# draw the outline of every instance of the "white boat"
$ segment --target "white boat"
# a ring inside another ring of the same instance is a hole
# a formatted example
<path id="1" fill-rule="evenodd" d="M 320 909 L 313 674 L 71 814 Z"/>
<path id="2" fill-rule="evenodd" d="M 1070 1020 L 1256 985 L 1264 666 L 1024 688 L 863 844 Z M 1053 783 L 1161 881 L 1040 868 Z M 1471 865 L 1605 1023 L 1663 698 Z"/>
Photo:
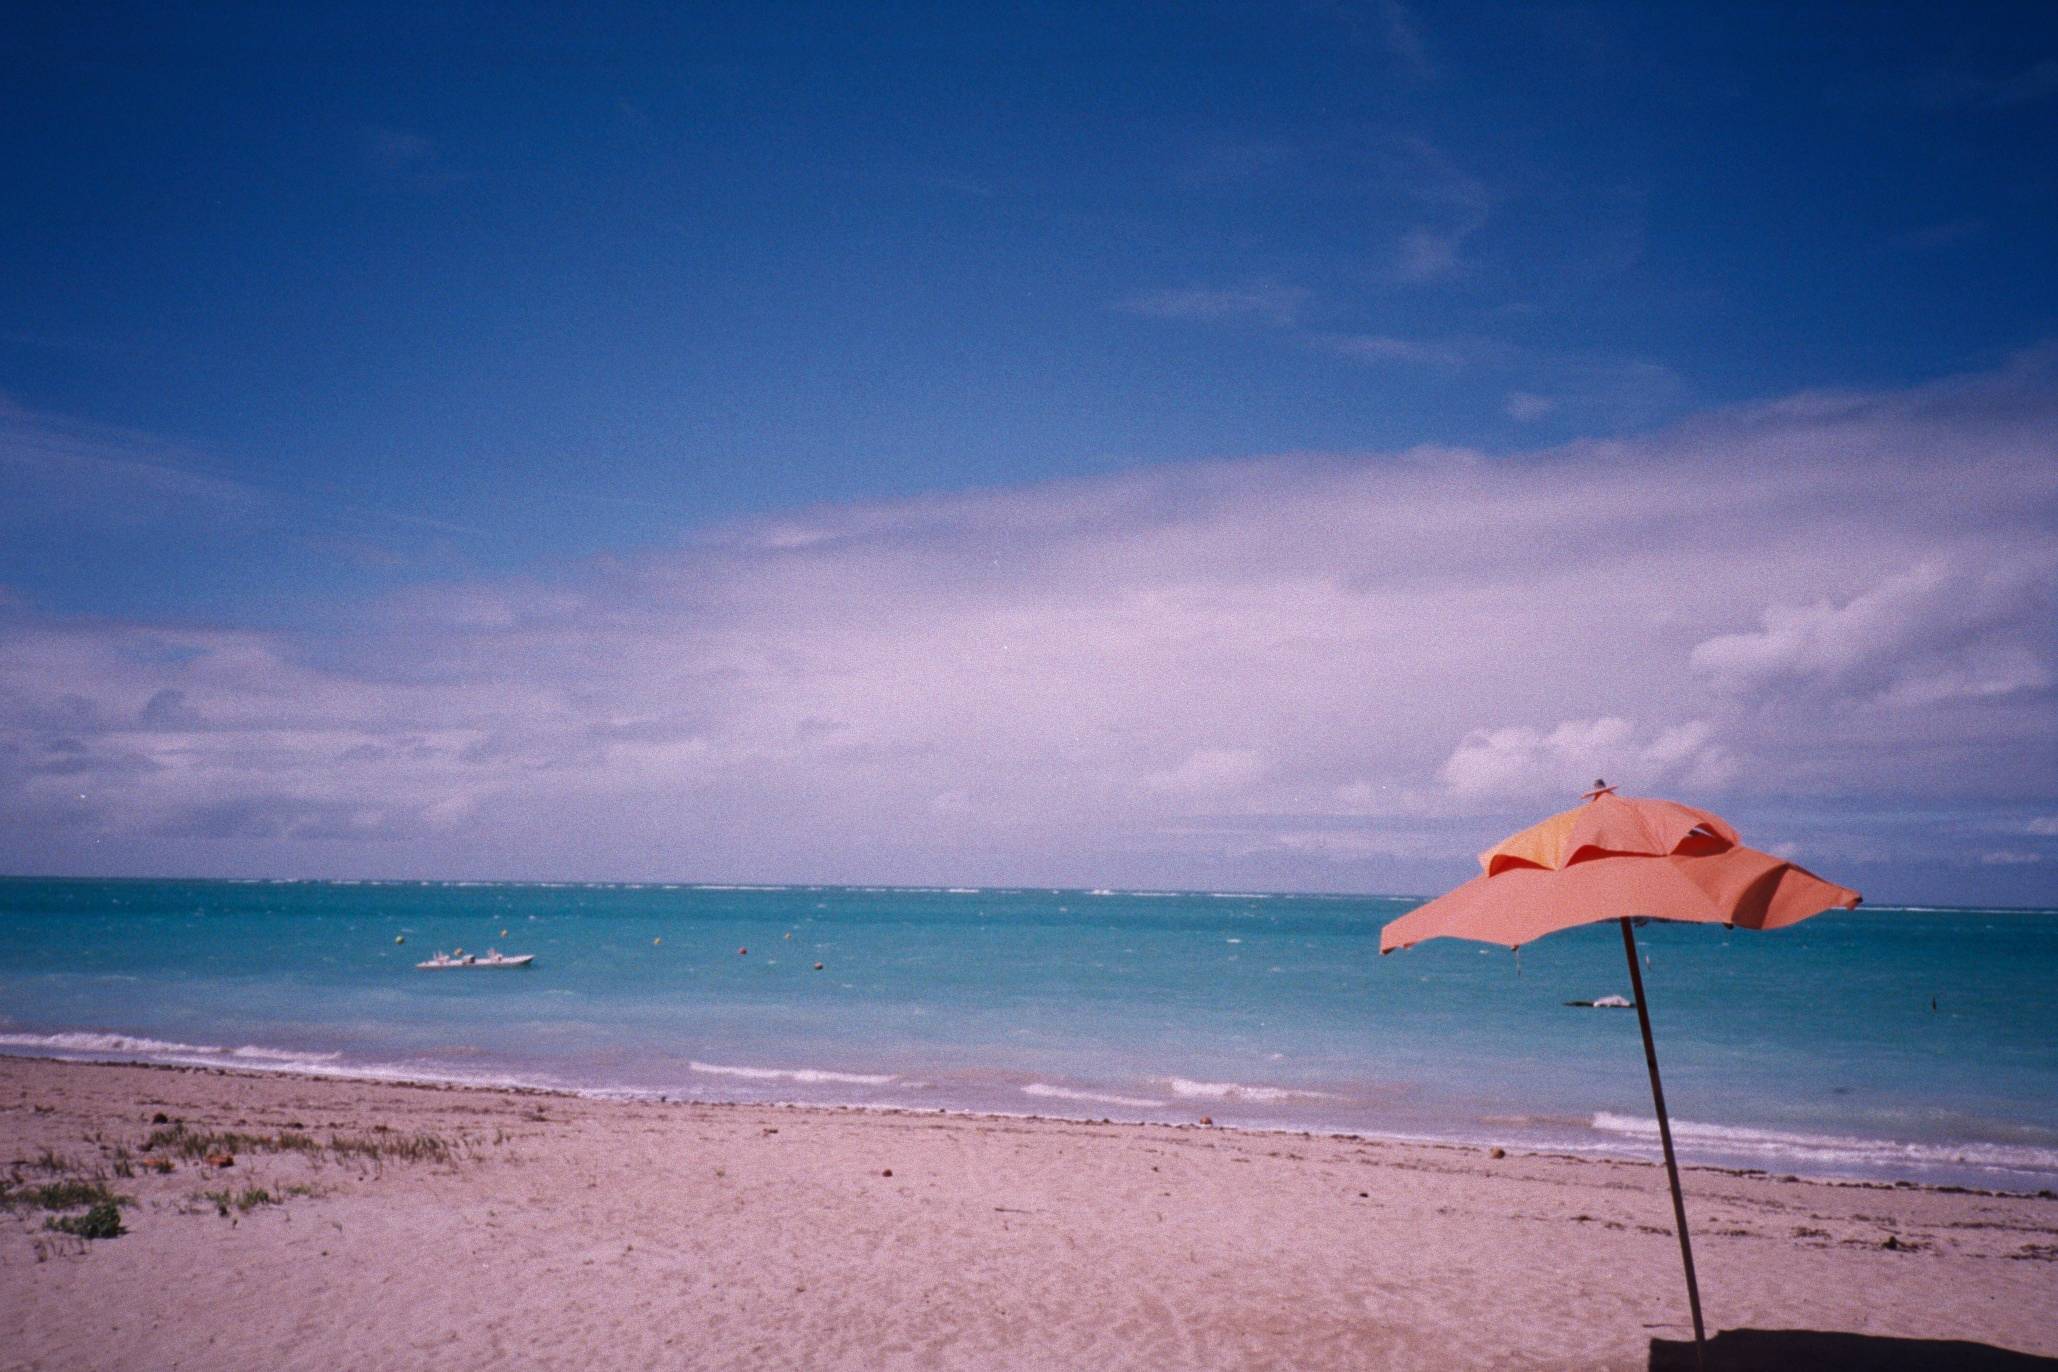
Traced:
<path id="1" fill-rule="evenodd" d="M 418 969 L 429 970 L 478 968 L 517 968 L 529 966 L 536 955 L 504 955 L 493 949 L 484 955 L 462 954 L 461 950 L 456 956 L 438 952 L 432 958 L 415 964 Z"/>

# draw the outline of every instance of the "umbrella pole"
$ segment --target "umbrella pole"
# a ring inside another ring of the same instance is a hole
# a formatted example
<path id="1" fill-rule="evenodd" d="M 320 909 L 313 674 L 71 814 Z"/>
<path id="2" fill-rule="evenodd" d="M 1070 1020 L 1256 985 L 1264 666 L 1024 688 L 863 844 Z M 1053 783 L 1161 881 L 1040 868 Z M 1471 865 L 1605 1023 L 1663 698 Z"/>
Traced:
<path id="1" fill-rule="evenodd" d="M 1704 1326 L 1680 1182 L 1643 987 L 1631 920 L 1625 916 L 1619 920 L 1642 1035 L 1664 1158 L 1668 1175 L 1693 1324 L 1697 1367 L 1705 1367 Z"/>

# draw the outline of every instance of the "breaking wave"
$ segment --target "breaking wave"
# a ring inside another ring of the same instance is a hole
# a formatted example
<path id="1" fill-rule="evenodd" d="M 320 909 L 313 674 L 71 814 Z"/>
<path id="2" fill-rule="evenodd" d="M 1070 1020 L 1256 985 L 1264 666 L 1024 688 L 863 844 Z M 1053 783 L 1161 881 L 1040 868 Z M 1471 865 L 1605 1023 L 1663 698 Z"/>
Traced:
<path id="1" fill-rule="evenodd" d="M 1292 1100 L 1339 1099 L 1334 1093 L 1305 1089 L 1226 1082 L 1202 1082 L 1179 1077 L 1163 1079 L 1174 1094 L 1181 1097 L 1266 1102 Z"/>
<path id="2" fill-rule="evenodd" d="M 815 1068 L 781 1068 L 712 1064 L 690 1060 L 689 1070 L 699 1073 L 757 1080 L 778 1080 L 809 1084 L 889 1085 L 899 1080 L 898 1074 L 873 1074 L 842 1072 Z"/>
<path id="3" fill-rule="evenodd" d="M 1104 1104 L 1139 1109 L 1163 1109 L 1167 1103 L 1160 1100 L 1088 1091 L 1058 1086 L 1040 1082 L 1032 1082 L 1021 1087 L 1021 1093 L 1035 1097 L 1086 1103 Z"/>
<path id="4" fill-rule="evenodd" d="M 1922 1168 L 1952 1167 L 2048 1176 L 2058 1172 L 2058 1148 L 1987 1142 L 1920 1142 L 1762 1129 L 1674 1119 L 1672 1129 L 1676 1144 L 1700 1153 L 1792 1167 L 1821 1167 L 1862 1172 L 1904 1172 L 1911 1166 Z M 1659 1137 L 1656 1119 L 1598 1112 L 1590 1122 L 1597 1132 L 1634 1139 L 1657 1148 Z"/>
<path id="5" fill-rule="evenodd" d="M 44 1035 L 0 1032 L 0 1046 L 33 1049 L 72 1054 L 116 1054 L 154 1058 L 205 1058 L 293 1064 L 333 1063 L 342 1056 L 336 1052 L 310 1052 L 253 1045 L 234 1047 L 190 1044 L 131 1035 L 74 1031 Z"/>

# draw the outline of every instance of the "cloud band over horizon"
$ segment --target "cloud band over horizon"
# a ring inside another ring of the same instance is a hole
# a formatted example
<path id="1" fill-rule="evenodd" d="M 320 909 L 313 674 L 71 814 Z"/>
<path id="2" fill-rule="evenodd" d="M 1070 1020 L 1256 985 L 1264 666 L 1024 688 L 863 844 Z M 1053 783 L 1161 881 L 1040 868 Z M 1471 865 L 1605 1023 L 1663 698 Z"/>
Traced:
<path id="1" fill-rule="evenodd" d="M 1725 811 L 1757 842 L 1884 897 L 2053 903 L 2058 846 L 2058 353 L 2041 349 L 1991 372 L 1889 392 L 1814 394 L 1705 414 L 1645 435 L 1507 456 L 1449 448 L 1196 462 L 1015 488 L 803 510 L 691 531 L 674 547 L 512 575 L 441 576 L 332 611 L 321 627 L 263 628 L 230 608 L 211 624 L 86 618 L 0 601 L 0 866 L 19 872 L 996 882 L 1424 890 L 1462 876 L 1470 853 L 1605 775 L 1633 792 L 1677 794 Z M 105 490 L 68 513 L 113 549 L 140 505 L 202 481 L 141 453 L 92 461 Z"/>

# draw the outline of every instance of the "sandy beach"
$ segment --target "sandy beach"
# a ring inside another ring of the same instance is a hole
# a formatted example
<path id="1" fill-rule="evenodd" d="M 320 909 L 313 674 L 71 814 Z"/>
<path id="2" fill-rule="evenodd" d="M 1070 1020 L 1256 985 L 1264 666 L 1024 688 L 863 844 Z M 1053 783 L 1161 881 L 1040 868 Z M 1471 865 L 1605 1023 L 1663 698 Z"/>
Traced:
<path id="1" fill-rule="evenodd" d="M 545 1094 L 0 1058 L 0 1121 L 11 1203 L 0 1222 L 0 1365 L 10 1368 L 650 1367 L 975 1368 L 1650 1367 L 1688 1330 L 1661 1171 L 1648 1165 L 1212 1128 L 605 1100 Z M 2023 1354 L 2058 1355 L 2058 1199 L 1820 1183 L 1690 1168 L 1686 1179 L 1708 1317 L 1732 1351 L 1772 1330 L 1869 1337 L 1840 1347 L 1920 1350 L 1908 1340 L 1964 1341 Z M 124 1198 L 121 1236 L 90 1241 L 50 1230 L 30 1191 L 62 1180 L 99 1181 Z"/>

